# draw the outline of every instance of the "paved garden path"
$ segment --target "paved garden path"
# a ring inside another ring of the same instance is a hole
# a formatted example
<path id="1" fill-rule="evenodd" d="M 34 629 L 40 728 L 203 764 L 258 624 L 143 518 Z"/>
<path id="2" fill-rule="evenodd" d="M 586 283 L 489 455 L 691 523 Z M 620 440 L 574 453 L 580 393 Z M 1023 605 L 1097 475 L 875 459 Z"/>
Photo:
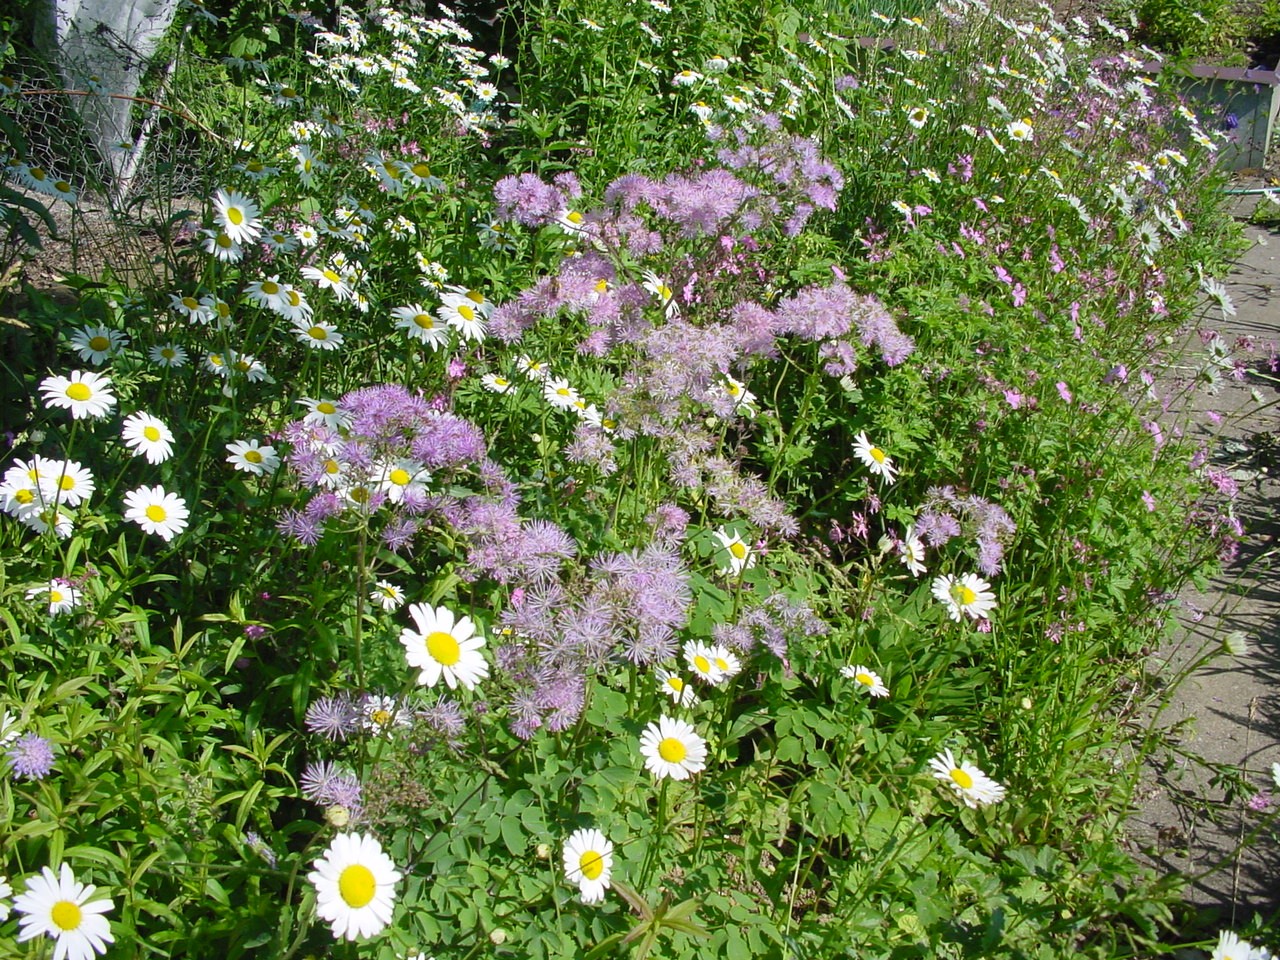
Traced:
<path id="1" fill-rule="evenodd" d="M 1158 722 L 1173 731 L 1174 750 L 1157 751 L 1139 796 L 1139 808 L 1129 831 L 1154 866 L 1192 876 L 1187 899 L 1202 910 L 1205 927 L 1240 925 L 1253 913 L 1275 918 L 1280 907 L 1280 820 L 1241 851 L 1241 843 L 1266 815 L 1249 807 L 1272 795 L 1270 810 L 1280 804 L 1280 791 L 1272 781 L 1271 764 L 1280 760 L 1280 512 L 1280 469 L 1259 473 L 1256 445 L 1243 442 L 1280 429 L 1280 385 L 1267 373 L 1238 382 L 1227 378 L 1217 396 L 1198 396 L 1189 427 L 1209 440 L 1216 465 L 1231 469 L 1242 487 L 1235 511 L 1246 528 L 1246 541 L 1237 560 L 1202 593 L 1189 587 L 1181 597 L 1179 638 L 1148 660 L 1147 671 L 1166 681 L 1207 648 L 1222 649 L 1227 636 L 1244 634 L 1246 650 L 1237 656 L 1224 652 L 1183 682 Z M 1229 344 L 1237 337 L 1252 337 L 1264 350 L 1267 343 L 1280 341 L 1280 232 L 1247 225 L 1251 248 L 1241 258 L 1226 284 L 1238 314 L 1215 326 Z M 1251 786 L 1241 795 L 1229 799 L 1214 775 L 1221 770 L 1237 771 Z M 1215 438 L 1204 412 L 1209 409 L 1224 416 Z M 1280 465 L 1280 449 L 1273 448 L 1271 463 Z"/>

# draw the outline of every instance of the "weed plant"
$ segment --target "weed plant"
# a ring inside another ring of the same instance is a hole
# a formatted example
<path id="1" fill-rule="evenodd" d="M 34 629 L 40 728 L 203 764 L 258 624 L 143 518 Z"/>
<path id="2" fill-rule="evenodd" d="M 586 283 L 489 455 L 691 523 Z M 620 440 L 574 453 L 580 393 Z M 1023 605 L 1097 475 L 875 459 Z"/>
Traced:
<path id="1" fill-rule="evenodd" d="M 164 285 L 82 276 L 74 314 L 31 306 L 23 320 L 58 363 L 13 370 L 28 398 L 3 478 L 1 599 L 6 899 L 0 950 L 15 955 L 51 938 L 67 956 L 802 957 L 1126 957 L 1158 952 L 1177 884 L 1147 875 L 1129 855 L 1123 828 L 1144 751 L 1142 658 L 1173 626 L 1173 595 L 1235 549 L 1231 479 L 1206 467 L 1206 451 L 1165 415 L 1180 393 L 1241 371 L 1204 316 L 1232 309 L 1215 276 L 1235 241 L 1218 201 L 1217 135 L 1126 56 L 1096 58 L 1084 25 L 1008 19 L 970 1 L 922 16 L 872 13 L 862 25 L 785 7 L 593 0 L 523 8 L 506 23 L 505 54 L 483 51 L 457 17 L 342 13 L 255 48 L 245 26 L 217 62 L 217 23 L 193 23 L 187 76 L 218 84 L 215 188 L 179 217 Z M 1201 336 L 1205 359 L 1184 377 L 1163 376 L 1184 335 Z M 49 195 L 36 169 L 15 155 L 10 177 Z"/>

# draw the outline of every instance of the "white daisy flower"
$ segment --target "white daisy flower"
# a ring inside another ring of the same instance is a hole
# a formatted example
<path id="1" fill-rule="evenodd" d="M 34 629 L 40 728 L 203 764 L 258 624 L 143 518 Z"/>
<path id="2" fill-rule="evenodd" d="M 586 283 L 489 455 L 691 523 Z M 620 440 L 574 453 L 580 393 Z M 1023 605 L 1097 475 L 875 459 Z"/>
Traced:
<path id="1" fill-rule="evenodd" d="M 165 343 L 149 348 L 148 355 L 150 360 L 160 366 L 168 368 L 179 368 L 186 364 L 188 357 L 186 350 L 177 344 Z"/>
<path id="2" fill-rule="evenodd" d="M 47 600 L 49 615 L 54 616 L 68 612 L 79 606 L 83 593 L 68 582 L 58 577 L 49 581 L 46 586 L 27 589 L 26 598 L 33 600 L 42 599 Z"/>
<path id="3" fill-rule="evenodd" d="M 331 290 L 339 302 L 353 299 L 353 290 L 342 274 L 332 266 L 321 268 L 307 266 L 301 269 L 302 276 L 313 281 L 323 289 Z"/>
<path id="4" fill-rule="evenodd" d="M 989 777 L 981 769 L 970 763 L 956 761 L 951 750 L 947 748 L 929 761 L 934 776 L 951 787 L 968 807 L 975 808 L 981 805 L 996 803 L 1004 799 L 1006 791 L 1005 787 Z"/>
<path id="5" fill-rule="evenodd" d="M 161 485 L 151 487 L 144 486 L 126 493 L 124 500 L 126 509 L 124 519 L 139 524 L 146 533 L 156 534 L 167 542 L 188 527 L 189 511 L 184 500 L 176 495 L 165 491 Z"/>
<path id="6" fill-rule="evenodd" d="M 498 374 L 493 373 L 489 373 L 481 376 L 481 382 L 484 388 L 489 391 L 500 394 L 510 393 L 514 388 L 514 383 L 508 379 Z"/>
<path id="7" fill-rule="evenodd" d="M 915 533 L 912 525 L 907 525 L 901 540 L 897 540 L 887 535 L 881 539 L 879 546 L 882 552 L 887 552 L 893 550 L 897 552 L 902 562 L 914 576 L 919 576 L 926 572 L 926 567 L 924 562 L 925 552 L 924 544 Z"/>
<path id="8" fill-rule="evenodd" d="M 460 685 L 470 691 L 479 681 L 488 677 L 489 667 L 480 649 L 486 644 L 484 638 L 476 633 L 474 624 L 468 616 L 457 617 L 444 606 L 432 608 L 423 604 L 412 604 L 408 610 L 417 628 L 403 628 L 399 640 L 405 648 L 409 666 L 419 669 L 418 684 L 434 687 L 442 677 L 449 688 L 453 689 Z"/>
<path id="9" fill-rule="evenodd" d="M 368 694 L 360 700 L 361 725 L 366 731 L 377 734 L 389 734 L 394 727 L 404 727 L 409 725 L 411 721 L 410 713 L 393 696 Z"/>
<path id="10" fill-rule="evenodd" d="M 663 693 L 670 696 L 675 704 L 682 707 L 691 707 L 697 703 L 697 697 L 692 687 L 678 674 L 660 667 L 654 672 Z"/>
<path id="11" fill-rule="evenodd" d="M 57 877 L 49 866 L 43 867 L 41 874 L 26 878 L 26 891 L 14 899 L 13 909 L 20 915 L 17 942 L 24 942 L 41 935 L 54 938 L 53 960 L 90 960 L 96 954 L 103 954 L 114 939 L 109 922 L 103 915 L 114 908 L 111 899 L 93 899 L 97 886 L 77 882 L 70 866 L 63 862 Z"/>
<path id="12" fill-rule="evenodd" d="M 548 364 L 542 361 L 535 361 L 527 355 L 521 355 L 517 360 L 517 368 L 530 380 L 543 381 L 547 379 L 550 374 L 550 369 Z"/>
<path id="13" fill-rule="evenodd" d="M 750 547 L 737 532 L 731 534 L 722 527 L 715 531 L 713 535 L 720 547 L 728 553 L 728 566 L 720 566 L 720 572 L 736 576 L 755 565 L 755 555 Z"/>
<path id="14" fill-rule="evenodd" d="M 853 680 L 863 688 L 873 697 L 889 697 L 889 691 L 878 674 L 863 665 L 841 667 L 840 672 L 842 676 Z"/>
<path id="15" fill-rule="evenodd" d="M 660 278 L 655 272 L 646 270 L 643 274 L 644 281 L 642 288 L 657 298 L 664 307 L 667 318 L 671 319 L 679 314 L 679 308 L 674 292 L 664 279 Z"/>
<path id="16" fill-rule="evenodd" d="M 692 725 L 683 721 L 663 716 L 659 721 L 650 723 L 641 734 L 640 749 L 647 769 L 660 779 L 664 777 L 680 780 L 687 779 L 705 768 L 706 752 L 706 741 L 700 737 Z"/>
<path id="17" fill-rule="evenodd" d="M 250 282 L 245 288 L 245 293 L 247 297 L 259 306 L 277 311 L 283 306 L 285 286 L 279 280 L 277 276 L 272 276 L 262 280 Z"/>
<path id="18" fill-rule="evenodd" d="M 116 399 L 111 392 L 111 381 L 108 377 L 91 372 L 73 371 L 69 377 L 51 376 L 41 381 L 39 389 L 44 396 L 48 408 L 69 409 L 74 420 L 88 417 L 96 419 L 106 417 L 116 405 Z"/>
<path id="19" fill-rule="evenodd" d="M 401 458 L 382 466 L 378 474 L 378 488 L 384 492 L 391 503 L 402 503 L 409 493 L 421 494 L 432 477 L 424 464 L 411 458 Z"/>
<path id="20" fill-rule="evenodd" d="M 932 113 L 925 107 L 921 106 L 909 107 L 904 107 L 909 124 L 914 128 L 919 129 L 924 127 Z"/>
<path id="21" fill-rule="evenodd" d="M 343 429 L 350 421 L 351 415 L 340 408 L 336 401 L 328 399 L 316 399 L 305 397 L 297 402 L 305 406 L 308 412 L 303 418 L 303 423 L 310 425 L 321 425 L 333 430 Z"/>
<path id="22" fill-rule="evenodd" d="M 947 605 L 949 618 L 958 622 L 964 614 L 974 619 L 988 618 L 997 605 L 995 595 L 991 590 L 988 582 L 973 574 L 967 574 L 958 578 L 951 575 L 943 575 L 936 578 L 932 586 L 932 595 Z"/>
<path id="23" fill-rule="evenodd" d="M 592 828 L 577 829 L 566 841 L 563 850 L 563 857 L 566 879 L 571 883 L 576 883 L 579 887 L 581 901 L 588 904 L 602 901 L 610 885 L 613 855 L 613 845 L 599 830 Z"/>
<path id="24" fill-rule="evenodd" d="M 386 580 L 378 580 L 370 594 L 371 601 L 376 604 L 385 612 L 392 612 L 396 610 L 403 604 L 405 597 L 402 589 L 396 585 Z"/>
<path id="25" fill-rule="evenodd" d="M 881 477 L 886 483 L 891 484 L 895 482 L 896 470 L 891 460 L 881 448 L 872 444 L 867 438 L 865 432 L 860 432 L 855 439 L 854 448 L 854 453 L 872 473 Z"/>
<path id="26" fill-rule="evenodd" d="M 566 410 L 574 409 L 582 399 L 575 388 L 571 386 L 568 380 L 563 378 L 546 379 L 543 388 L 543 396 L 554 408 Z"/>
<path id="27" fill-rule="evenodd" d="M 179 296 L 175 294 L 170 294 L 170 308 L 191 322 L 203 326 L 212 322 L 216 314 L 207 303 L 192 295 Z"/>
<path id="28" fill-rule="evenodd" d="M 202 231 L 204 238 L 202 245 L 203 250 L 220 262 L 237 263 L 243 258 L 243 246 L 232 239 L 230 235 L 223 231 L 206 229 Z"/>
<path id="29" fill-rule="evenodd" d="M 332 324 L 325 321 L 313 321 L 309 323 L 305 320 L 294 325 L 294 333 L 299 341 L 310 348 L 325 351 L 331 351 L 339 349 L 344 341 L 344 335 Z"/>
<path id="30" fill-rule="evenodd" d="M 1019 142 L 1030 142 L 1033 138 L 1033 128 L 1029 119 L 1024 119 L 1009 123 L 1006 129 L 1010 139 Z"/>
<path id="31" fill-rule="evenodd" d="M 225 447 L 229 454 L 226 459 L 236 470 L 259 476 L 272 472 L 279 466 L 280 458 L 273 446 L 260 444 L 257 439 L 227 443 Z"/>
<path id="32" fill-rule="evenodd" d="M 321 857 L 313 862 L 314 869 L 307 878 L 317 892 L 316 910 L 319 917 L 330 924 L 334 937 L 350 940 L 375 936 L 391 922 L 395 898 L 395 885 L 402 877 L 392 860 L 385 854 L 376 838 L 357 833 L 336 835 Z"/>
<path id="33" fill-rule="evenodd" d="M 74 331 L 70 338 L 70 346 L 78 352 L 81 359 L 94 364 L 101 364 L 113 356 L 128 344 L 128 338 L 124 333 L 99 325 L 89 325 Z"/>
<path id="34" fill-rule="evenodd" d="M 261 233 L 260 211 L 256 203 L 238 192 L 218 189 L 213 199 L 215 211 L 215 221 L 221 229 L 234 244 L 244 244 L 255 240 Z"/>
<path id="35" fill-rule="evenodd" d="M 479 306 L 465 298 L 456 298 L 445 302 L 436 312 L 437 316 L 449 326 L 458 330 L 464 339 L 481 342 L 485 337 L 487 325 L 486 315 Z"/>
<path id="36" fill-rule="evenodd" d="M 410 338 L 418 340 L 431 346 L 434 351 L 449 340 L 448 325 L 426 311 L 420 304 L 413 304 L 408 306 L 396 308 L 392 311 L 392 316 L 396 318 L 396 327 L 405 331 Z"/>
<path id="37" fill-rule="evenodd" d="M 1257 951 L 1249 941 L 1240 939 L 1232 930 L 1221 930 L 1219 940 L 1211 955 L 1209 960 L 1267 960 L 1267 954 L 1265 950 Z"/>
<path id="38" fill-rule="evenodd" d="M 173 450 L 174 435 L 164 422 L 145 412 L 139 411 L 126 418 L 122 425 L 122 437 L 125 444 L 134 456 L 145 456 L 148 462 L 154 465 L 164 462 L 172 456 Z"/>

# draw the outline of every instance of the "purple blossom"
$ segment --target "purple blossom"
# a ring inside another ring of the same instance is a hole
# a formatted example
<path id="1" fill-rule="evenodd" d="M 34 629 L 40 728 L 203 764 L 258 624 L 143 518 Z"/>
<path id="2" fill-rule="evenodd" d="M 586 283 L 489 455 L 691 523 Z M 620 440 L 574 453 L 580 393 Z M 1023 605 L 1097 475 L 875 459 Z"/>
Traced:
<path id="1" fill-rule="evenodd" d="M 55 760 L 53 745 L 51 741 L 33 733 L 25 733 L 12 742 L 5 752 L 10 765 L 12 775 L 20 779 L 35 780 L 42 780 L 52 772 Z"/>
<path id="2" fill-rule="evenodd" d="M 494 188 L 494 195 L 497 206 L 497 218 L 501 220 L 513 220 L 530 227 L 539 227 L 554 224 L 567 206 L 564 195 L 556 187 L 546 183 L 534 174 L 522 174 L 518 176 L 507 176 L 498 181 Z"/>
<path id="3" fill-rule="evenodd" d="M 332 740 L 342 740 L 354 733 L 360 728 L 361 713 L 355 703 L 346 695 L 335 697 L 323 697 L 310 704 L 306 712 L 304 722 L 308 731 L 322 735 Z"/>

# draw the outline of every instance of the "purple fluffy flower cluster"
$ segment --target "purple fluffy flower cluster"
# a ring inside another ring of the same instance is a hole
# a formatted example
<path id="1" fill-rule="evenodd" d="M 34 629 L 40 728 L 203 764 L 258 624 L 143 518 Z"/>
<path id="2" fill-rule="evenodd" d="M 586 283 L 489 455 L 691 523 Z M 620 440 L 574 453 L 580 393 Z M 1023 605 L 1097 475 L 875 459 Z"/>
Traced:
<path id="1" fill-rule="evenodd" d="M 716 156 L 725 167 L 751 175 L 756 179 L 773 181 L 774 191 L 770 196 L 776 206 L 772 212 L 787 215 L 782 229 L 789 236 L 798 236 L 817 209 L 834 210 L 845 179 L 834 164 L 821 157 L 818 143 L 811 138 L 782 135 L 768 124 L 762 124 L 763 129 L 755 132 L 740 128 L 731 132 L 735 145 L 722 147 Z M 749 229 L 756 229 L 748 222 L 743 223 Z"/>
<path id="2" fill-rule="evenodd" d="M 915 532 L 929 547 L 938 548 L 953 538 L 963 535 L 973 540 L 977 548 L 977 566 L 985 576 L 995 576 L 1000 572 L 1005 548 L 1011 542 L 1017 528 L 1004 509 L 983 497 L 970 494 L 958 494 L 952 486 L 931 487 L 915 523 Z"/>
<path id="3" fill-rule="evenodd" d="M 339 806 L 345 808 L 353 819 L 357 819 L 362 810 L 362 786 L 356 778 L 329 761 L 307 763 L 300 779 L 300 784 L 304 798 L 325 807 Z"/>
<path id="4" fill-rule="evenodd" d="M 567 585 L 554 579 L 529 586 L 521 603 L 503 612 L 502 623 L 517 639 L 497 649 L 494 661 L 518 688 L 511 704 L 511 730 L 525 740 L 544 727 L 553 732 L 567 728 L 581 715 L 588 678 L 605 663 L 621 659 L 644 666 L 672 658 L 677 650 L 676 631 L 686 626 L 691 594 L 688 577 L 677 548 L 655 544 L 641 551 L 605 554 L 593 560 L 586 573 Z"/>
<path id="5" fill-rule="evenodd" d="M 788 641 L 824 635 L 830 631 L 827 624 L 818 617 L 806 603 L 792 599 L 780 593 L 773 593 L 760 603 L 747 607 L 734 624 L 722 623 L 713 627 L 713 635 L 717 642 L 746 653 L 761 644 L 780 659 L 786 659 Z"/>
<path id="6" fill-rule="evenodd" d="M 277 525 L 283 533 L 305 544 L 315 544 L 323 535 L 326 521 L 338 516 L 379 517 L 383 542 L 394 551 L 407 547 L 421 527 L 423 515 L 440 507 L 441 499 L 431 493 L 428 485 L 437 472 L 453 473 L 482 462 L 486 448 L 482 432 L 471 423 L 452 414 L 435 409 L 430 402 L 399 385 L 382 385 L 351 391 L 337 403 L 345 415 L 344 424 L 337 428 L 301 420 L 289 424 L 283 433 L 290 447 L 286 459 L 302 486 L 312 491 L 303 508 L 286 511 Z"/>

